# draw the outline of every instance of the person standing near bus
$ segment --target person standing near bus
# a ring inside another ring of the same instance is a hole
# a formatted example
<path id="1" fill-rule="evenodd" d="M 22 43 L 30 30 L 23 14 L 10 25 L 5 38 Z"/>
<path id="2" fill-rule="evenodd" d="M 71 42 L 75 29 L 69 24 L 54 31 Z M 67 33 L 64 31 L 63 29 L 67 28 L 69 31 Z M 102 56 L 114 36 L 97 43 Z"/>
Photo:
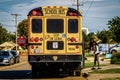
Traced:
<path id="1" fill-rule="evenodd" d="M 92 69 L 93 71 L 95 69 L 96 65 L 97 62 L 98 64 L 98 69 L 102 69 L 100 67 L 99 54 L 99 48 L 98 44 L 96 40 L 92 40 L 94 41 L 90 42 L 90 48 L 93 52 L 94 58 L 94 63 Z"/>

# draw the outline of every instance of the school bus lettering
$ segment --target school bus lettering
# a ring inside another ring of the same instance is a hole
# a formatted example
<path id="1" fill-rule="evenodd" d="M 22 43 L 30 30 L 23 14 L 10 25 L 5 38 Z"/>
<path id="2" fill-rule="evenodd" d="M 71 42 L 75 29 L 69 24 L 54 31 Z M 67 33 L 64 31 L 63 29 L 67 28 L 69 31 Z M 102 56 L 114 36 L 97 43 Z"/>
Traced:
<path id="1" fill-rule="evenodd" d="M 54 8 L 56 9 L 52 8 L 46 8 L 45 10 L 44 8 L 45 14 L 65 14 L 65 10 L 63 9 L 58 9 Z"/>
<path id="2" fill-rule="evenodd" d="M 61 9 L 57 10 L 60 12 L 57 13 L 61 14 L 65 14 L 65 10 Z"/>
<path id="3" fill-rule="evenodd" d="M 45 14 L 57 14 L 57 9 L 45 9 Z"/>

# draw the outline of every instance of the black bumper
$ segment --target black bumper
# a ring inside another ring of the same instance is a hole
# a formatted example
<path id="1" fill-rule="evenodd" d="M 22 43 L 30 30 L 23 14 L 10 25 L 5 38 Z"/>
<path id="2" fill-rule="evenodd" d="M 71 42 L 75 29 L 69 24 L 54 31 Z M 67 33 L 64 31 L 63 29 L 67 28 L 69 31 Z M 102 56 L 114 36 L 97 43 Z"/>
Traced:
<path id="1" fill-rule="evenodd" d="M 51 62 L 49 63 L 60 62 L 81 62 L 82 60 L 82 55 L 29 55 L 28 58 L 28 62 L 31 63 L 36 63 L 43 62 L 48 63 Z"/>

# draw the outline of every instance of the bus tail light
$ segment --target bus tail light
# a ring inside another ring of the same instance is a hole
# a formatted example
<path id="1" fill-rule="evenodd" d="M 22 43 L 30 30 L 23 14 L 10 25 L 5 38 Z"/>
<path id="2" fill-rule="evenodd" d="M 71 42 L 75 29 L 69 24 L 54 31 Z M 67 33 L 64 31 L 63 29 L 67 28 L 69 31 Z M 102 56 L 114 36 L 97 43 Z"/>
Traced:
<path id="1" fill-rule="evenodd" d="M 75 12 L 69 12 L 69 16 L 76 16 L 79 15 Z"/>
<path id="2" fill-rule="evenodd" d="M 30 11 L 28 15 L 29 16 L 43 16 L 42 9 L 43 8 L 40 7 L 36 8 Z"/>
<path id="3" fill-rule="evenodd" d="M 76 49 L 80 48 L 78 47 L 80 46 L 76 45 Z"/>
<path id="4" fill-rule="evenodd" d="M 30 42 L 34 42 L 34 38 L 32 38 L 34 37 L 30 38 Z"/>
<path id="5" fill-rule="evenodd" d="M 73 12 L 69 12 L 69 16 L 73 16 Z"/>
<path id="6" fill-rule="evenodd" d="M 32 44 L 31 48 L 34 49 L 34 46 Z"/>
<path id="7" fill-rule="evenodd" d="M 77 16 L 77 13 L 74 12 L 73 15 L 76 16 Z"/>
<path id="8" fill-rule="evenodd" d="M 77 10 L 70 8 L 68 8 L 67 16 L 80 16 L 80 14 Z"/>
<path id="9" fill-rule="evenodd" d="M 31 13 L 32 16 L 41 16 L 41 12 L 39 11 L 33 10 Z"/>
<path id="10" fill-rule="evenodd" d="M 35 40 L 33 41 L 38 42 L 39 40 L 39 38 L 37 37 L 33 39 Z"/>
<path id="11" fill-rule="evenodd" d="M 76 40 L 73 36 L 70 40 L 71 42 L 75 42 Z"/>

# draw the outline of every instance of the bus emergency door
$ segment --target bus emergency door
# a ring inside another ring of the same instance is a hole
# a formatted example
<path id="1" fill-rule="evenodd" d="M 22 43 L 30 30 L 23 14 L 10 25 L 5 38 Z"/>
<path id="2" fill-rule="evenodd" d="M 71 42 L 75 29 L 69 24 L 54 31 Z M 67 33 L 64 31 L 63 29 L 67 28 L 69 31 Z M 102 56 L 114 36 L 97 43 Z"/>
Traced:
<path id="1" fill-rule="evenodd" d="M 45 39 L 44 43 L 45 42 L 44 46 L 45 44 L 44 49 L 45 53 L 50 54 L 50 53 L 55 54 L 61 53 L 59 54 L 65 53 L 66 47 L 65 48 L 66 43 L 65 39 L 66 40 L 65 25 L 65 18 L 60 18 L 56 17 L 52 18 L 54 17 L 50 18 L 45 18 L 45 34 L 44 32 L 45 36 L 44 34 L 45 38 Z"/>

